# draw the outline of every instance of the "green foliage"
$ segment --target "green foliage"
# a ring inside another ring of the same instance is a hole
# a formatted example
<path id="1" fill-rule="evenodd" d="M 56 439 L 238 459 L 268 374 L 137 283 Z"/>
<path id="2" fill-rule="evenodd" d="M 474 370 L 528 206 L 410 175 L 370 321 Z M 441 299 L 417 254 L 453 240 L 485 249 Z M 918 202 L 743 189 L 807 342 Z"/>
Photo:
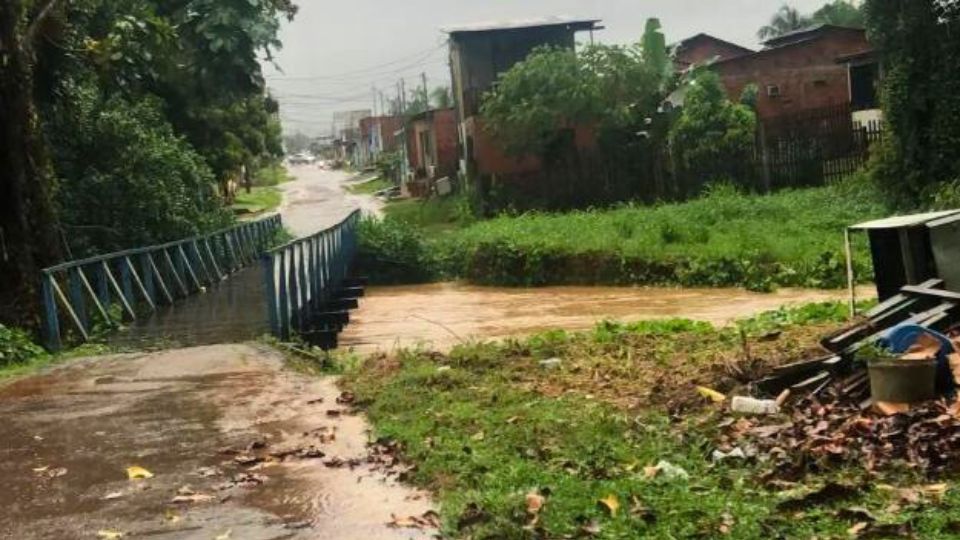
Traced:
<path id="1" fill-rule="evenodd" d="M 883 56 L 884 74 L 882 103 L 889 130 L 887 139 L 875 154 L 872 170 L 877 182 L 906 206 L 912 206 L 942 192 L 939 184 L 960 179 L 960 55 L 955 54 L 960 48 L 960 13 L 955 2 L 942 2 L 935 0 L 896 2 L 870 0 L 865 3 L 871 40 Z"/>
<path id="2" fill-rule="evenodd" d="M 552 214 L 506 215 L 440 234 L 418 237 L 423 244 L 415 250 L 436 255 L 421 261 L 431 266 L 428 275 L 465 278 L 479 283 L 517 285 L 570 284 L 621 284 L 706 286 L 742 286 L 764 291 L 778 286 L 841 287 L 846 284 L 842 232 L 850 224 L 886 215 L 889 209 L 867 180 L 859 178 L 831 186 L 766 195 L 746 195 L 727 185 L 713 186 L 702 198 L 684 203 L 645 207 L 628 205 L 615 209 Z M 856 272 L 863 280 L 870 275 L 869 257 L 862 245 L 858 248 Z"/>
<path id="3" fill-rule="evenodd" d="M 220 228 L 231 221 L 216 195 L 214 177 L 201 156 L 182 138 L 176 136 L 164 117 L 158 99 L 142 99 L 134 105 L 119 97 L 103 98 L 97 89 L 89 85 L 78 87 L 65 83 L 61 88 L 61 100 L 47 112 L 47 127 L 61 179 L 59 195 L 62 221 L 75 255 L 155 244 Z"/>
<path id="4" fill-rule="evenodd" d="M 447 85 L 434 88 L 430 95 L 432 106 L 439 109 L 445 109 L 454 107 L 454 103 L 451 89 Z"/>
<path id="5" fill-rule="evenodd" d="M 288 182 L 293 178 L 279 160 L 269 160 L 267 163 L 262 165 L 252 173 L 252 185 L 257 186 L 265 187 L 276 186 Z"/>
<path id="6" fill-rule="evenodd" d="M 34 343 L 28 333 L 15 328 L 8 328 L 0 323 L 0 368 L 24 363 L 47 356 L 46 351 Z"/>
<path id="7" fill-rule="evenodd" d="M 756 128 L 756 115 L 749 107 L 730 102 L 717 74 L 709 70 L 702 70 L 690 83 L 681 114 L 671 129 L 670 142 L 674 157 L 679 168 L 706 182 L 745 177 L 741 165 L 751 162 Z"/>
<path id="8" fill-rule="evenodd" d="M 236 212 L 248 214 L 254 214 L 274 211 L 279 207 L 282 202 L 282 193 L 276 187 L 253 187 L 249 193 L 244 189 L 240 189 L 231 208 Z"/>
<path id="9" fill-rule="evenodd" d="M 803 29 L 811 24 L 810 18 L 803 15 L 796 9 L 784 4 L 779 9 L 773 17 L 768 25 L 762 27 L 758 32 L 758 37 L 762 40 L 772 39 L 797 30 Z"/>
<path id="10" fill-rule="evenodd" d="M 862 9 L 859 8 L 849 1 L 845 0 L 834 0 L 816 11 L 812 16 L 812 21 L 816 23 L 859 28 L 865 27 L 865 15 Z"/>
<path id="11" fill-rule="evenodd" d="M 951 538 L 951 525 L 960 515 L 960 497 L 950 490 L 944 500 L 900 506 L 898 489 L 873 487 L 882 484 L 903 487 L 932 482 L 909 472 L 866 472 L 860 463 L 836 465 L 833 459 L 815 463 L 791 492 L 761 487 L 775 475 L 763 459 L 713 461 L 710 456 L 719 435 L 718 420 L 729 417 L 708 412 L 694 389 L 699 383 L 724 391 L 736 391 L 720 373 L 757 369 L 744 360 L 737 329 L 719 329 L 693 321 L 671 320 L 631 324 L 603 323 L 592 332 L 580 334 L 553 331 L 518 341 L 461 345 L 449 354 L 405 352 L 388 361 L 371 360 L 346 372 L 345 383 L 374 424 L 375 436 L 396 442 L 402 456 L 413 464 L 409 480 L 434 492 L 443 519 L 442 538 L 590 538 L 611 539 L 652 538 L 841 538 L 850 536 L 850 509 L 878 516 L 879 523 L 906 523 L 921 538 Z M 780 362 L 799 360 L 825 329 L 812 325 L 836 323 L 842 304 L 826 304 L 781 311 L 804 322 L 788 323 L 778 344 L 751 343 L 757 359 L 778 355 Z M 812 496 L 802 512 L 784 510 L 782 503 L 812 493 L 829 481 L 858 486 L 848 497 L 826 500 Z M 689 478 L 650 477 L 643 469 L 665 460 L 687 471 Z M 526 510 L 528 493 L 542 495 L 544 503 L 535 516 Z M 561 366 L 544 370 L 539 360 L 559 357 Z M 614 513 L 598 501 L 613 497 L 620 505 Z M 775 362 L 759 360 L 761 370 L 775 366 Z"/>
<path id="12" fill-rule="evenodd" d="M 428 281 L 434 278 L 434 272 L 437 266 L 419 230 L 405 221 L 391 218 L 383 219 L 365 218 L 361 221 L 359 229 L 360 241 L 357 258 L 357 264 L 364 272 L 368 272 L 373 280 L 378 283 L 406 283 Z"/>
<path id="13" fill-rule="evenodd" d="M 570 49 L 538 48 L 524 61 L 517 64 L 501 76 L 494 90 L 484 98 L 481 111 L 487 128 L 506 150 L 514 154 L 543 154 L 556 140 L 560 131 L 580 123 L 594 122 L 604 113 L 603 101 L 596 78 L 584 59 Z"/>

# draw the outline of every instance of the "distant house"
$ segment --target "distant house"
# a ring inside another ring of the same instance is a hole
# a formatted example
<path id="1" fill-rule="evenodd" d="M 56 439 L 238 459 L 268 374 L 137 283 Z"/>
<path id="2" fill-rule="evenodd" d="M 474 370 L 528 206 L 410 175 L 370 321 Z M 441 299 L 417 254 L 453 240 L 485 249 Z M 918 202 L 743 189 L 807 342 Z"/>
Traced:
<path id="1" fill-rule="evenodd" d="M 360 140 L 358 150 L 358 166 L 374 165 L 381 153 L 395 151 L 398 146 L 395 135 L 396 131 L 403 126 L 403 118 L 399 116 L 370 116 L 360 119 Z"/>
<path id="2" fill-rule="evenodd" d="M 715 61 L 726 60 L 752 54 L 753 50 L 704 33 L 700 33 L 670 46 L 677 71 L 685 71 L 695 65 L 704 65 Z"/>
<path id="3" fill-rule="evenodd" d="M 524 59 L 537 47 L 544 46 L 575 48 L 575 37 L 578 32 L 600 30 L 598 19 L 577 19 L 561 17 L 550 17 L 534 20 L 477 24 L 444 29 L 449 34 L 450 60 L 462 163 L 462 168 L 468 177 L 513 174 L 535 171 L 540 168 L 540 160 L 533 158 L 508 158 L 501 149 L 486 133 L 479 113 L 484 94 L 490 90 L 499 76 Z"/>
<path id="4" fill-rule="evenodd" d="M 450 178 L 456 175 L 458 164 L 458 142 L 456 113 L 453 108 L 429 110 L 411 117 L 404 128 L 408 168 L 408 178 L 405 187 L 409 194 L 415 196 L 425 196 L 435 180 L 446 177 Z"/>
<path id="5" fill-rule="evenodd" d="M 842 58 L 855 58 L 872 50 L 864 30 L 830 25 L 817 25 L 766 41 L 760 51 L 717 61 L 712 67 L 720 76 L 730 98 L 736 101 L 748 84 L 756 84 L 759 88 L 757 107 L 758 116 L 763 119 L 850 104 L 855 99 L 863 103 L 875 102 L 874 81 L 858 82 L 858 96 L 851 96 L 851 75 L 856 73 L 852 65 L 842 63 Z"/>

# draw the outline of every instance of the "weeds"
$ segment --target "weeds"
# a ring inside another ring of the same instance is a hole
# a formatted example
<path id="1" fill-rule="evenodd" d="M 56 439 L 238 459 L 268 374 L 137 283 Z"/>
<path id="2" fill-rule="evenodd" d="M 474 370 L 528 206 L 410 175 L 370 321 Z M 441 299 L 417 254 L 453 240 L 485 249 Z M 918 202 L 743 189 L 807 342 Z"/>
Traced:
<path id="1" fill-rule="evenodd" d="M 865 474 L 856 464 L 847 464 L 829 472 L 817 471 L 800 484 L 768 482 L 762 461 L 714 462 L 710 457 L 716 429 L 710 406 L 696 396 L 694 378 L 715 387 L 723 385 L 732 361 L 740 359 L 738 328 L 719 329 L 692 321 L 674 320 L 628 324 L 607 322 L 586 333 L 551 332 L 520 341 L 470 344 L 445 355 L 417 352 L 370 359 L 360 367 L 346 370 L 345 383 L 369 414 L 379 436 L 398 441 L 406 459 L 416 465 L 409 480 L 436 491 L 443 516 L 443 537 L 456 538 L 843 538 L 858 522 L 875 520 L 870 530 L 908 530 L 918 538 L 948 538 L 960 521 L 960 496 L 950 488 L 941 500 L 903 503 L 898 490 L 931 481 L 909 472 L 888 473 L 881 478 Z M 739 325 L 760 330 L 775 326 L 783 330 L 775 345 L 751 344 L 764 369 L 800 356 L 824 330 L 835 327 L 844 306 L 824 304 L 766 314 Z M 662 461 L 684 469 L 690 478 L 667 479 L 650 467 Z M 814 495 L 842 482 L 842 497 L 820 500 Z M 560 358 L 558 367 L 544 367 L 538 360 L 548 357 Z M 530 511 L 529 494 L 538 500 L 535 511 Z"/>
<path id="2" fill-rule="evenodd" d="M 446 213 L 442 227 L 430 229 L 425 223 L 436 223 L 434 210 L 394 212 L 395 220 L 367 224 L 367 271 L 376 280 L 380 269 L 377 262 L 413 245 L 393 246 L 383 243 L 389 233 L 377 229 L 411 229 L 424 231 L 415 252 L 430 254 L 419 261 L 418 279 L 463 278 L 482 284 L 526 286 L 576 284 L 719 286 L 739 286 L 765 291 L 781 286 L 836 288 L 845 284 L 842 232 L 847 225 L 884 215 L 887 211 L 878 194 L 862 180 L 857 179 L 826 187 L 782 192 L 771 195 L 746 195 L 728 186 L 712 187 L 703 198 L 687 202 L 650 207 L 627 205 L 616 209 L 583 211 L 564 214 L 529 214 L 500 217 L 463 226 Z M 869 260 L 865 246 L 858 247 L 856 275 L 870 276 Z M 410 241 L 413 233 L 405 232 L 399 238 Z"/>

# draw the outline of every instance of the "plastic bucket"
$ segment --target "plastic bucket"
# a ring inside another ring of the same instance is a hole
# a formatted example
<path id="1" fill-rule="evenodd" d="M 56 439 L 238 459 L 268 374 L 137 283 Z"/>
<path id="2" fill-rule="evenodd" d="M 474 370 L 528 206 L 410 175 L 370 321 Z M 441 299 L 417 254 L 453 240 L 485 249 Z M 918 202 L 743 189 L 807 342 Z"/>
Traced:
<path id="1" fill-rule="evenodd" d="M 936 388 L 937 362 L 934 358 L 930 360 L 883 360 L 871 362 L 868 366 L 872 397 L 876 401 L 903 403 L 914 403 L 936 399 L 937 395 Z"/>

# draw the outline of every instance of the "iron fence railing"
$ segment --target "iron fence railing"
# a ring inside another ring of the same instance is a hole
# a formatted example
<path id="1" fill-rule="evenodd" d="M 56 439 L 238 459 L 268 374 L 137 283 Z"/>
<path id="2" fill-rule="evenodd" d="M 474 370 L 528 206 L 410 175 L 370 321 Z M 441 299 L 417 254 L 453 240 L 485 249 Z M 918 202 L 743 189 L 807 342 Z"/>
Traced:
<path id="1" fill-rule="evenodd" d="M 288 340 L 293 332 L 303 333 L 311 330 L 318 314 L 339 297 L 357 249 L 357 229 L 361 214 L 358 209 L 337 225 L 312 235 L 270 250 L 262 257 L 267 303 L 267 314 L 272 333 L 280 339 Z"/>
<path id="2" fill-rule="evenodd" d="M 260 220 L 244 223 L 218 232 L 171 243 L 135 249 L 65 263 L 42 270 L 42 298 L 45 314 L 44 321 L 46 346 L 52 350 L 60 350 L 63 341 L 62 324 L 67 323 L 80 341 L 88 341 L 98 322 L 111 328 L 119 325 L 112 312 L 117 306 L 121 310 L 120 319 L 135 320 L 145 312 L 153 312 L 161 305 L 170 304 L 201 291 L 254 261 L 270 246 L 282 224 L 280 215 L 274 215 Z"/>

